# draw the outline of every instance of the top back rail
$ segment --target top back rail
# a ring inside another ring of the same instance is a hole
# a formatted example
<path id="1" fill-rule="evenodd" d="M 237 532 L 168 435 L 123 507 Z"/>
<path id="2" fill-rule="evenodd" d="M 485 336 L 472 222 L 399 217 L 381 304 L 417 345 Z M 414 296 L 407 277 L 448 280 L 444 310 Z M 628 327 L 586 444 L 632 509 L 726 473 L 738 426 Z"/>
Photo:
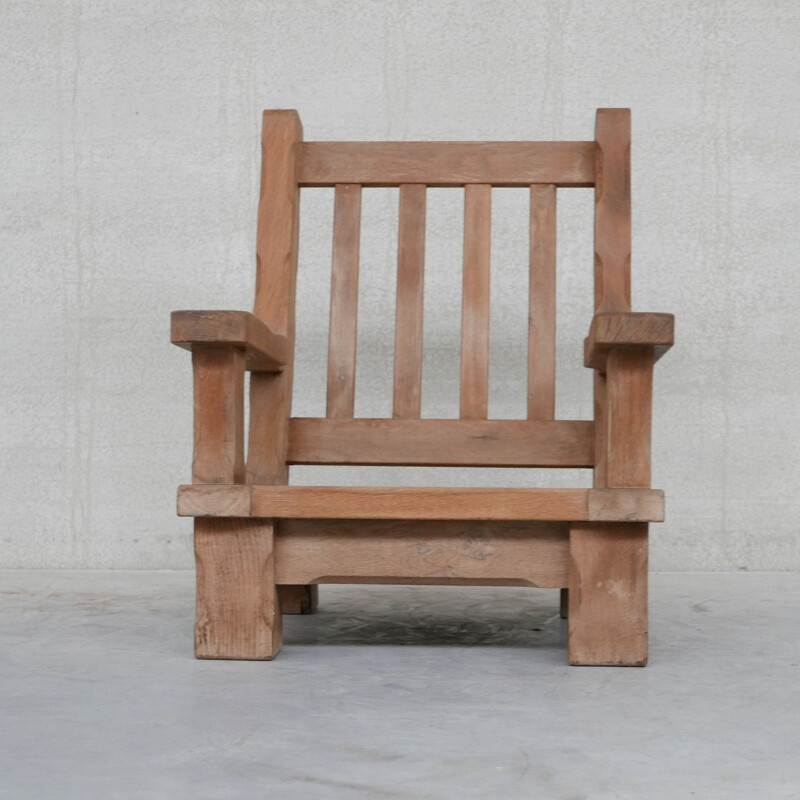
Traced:
<path id="1" fill-rule="evenodd" d="M 630 311 L 630 117 L 628 109 L 600 109 L 597 113 L 595 141 L 553 142 L 304 142 L 295 112 L 265 112 L 259 234 L 256 314 L 292 341 L 296 279 L 298 191 L 301 187 L 335 187 L 332 271 L 326 419 L 294 419 L 282 429 L 284 465 L 294 463 L 593 467 L 596 423 L 555 420 L 556 191 L 557 187 L 595 187 L 595 311 Z M 517 420 L 488 420 L 489 294 L 492 187 L 528 187 L 530 194 L 528 369 L 527 424 Z M 426 187 L 464 187 L 464 247 L 462 303 L 460 420 L 421 420 L 422 349 Z M 361 193 L 363 187 L 400 187 L 394 374 L 393 420 L 355 420 L 354 413 Z M 288 404 L 291 373 L 264 414 Z M 260 379 L 260 393 L 270 401 L 271 379 Z M 260 434 L 251 427 L 251 444 Z M 275 464 L 267 477 L 274 481 Z"/>

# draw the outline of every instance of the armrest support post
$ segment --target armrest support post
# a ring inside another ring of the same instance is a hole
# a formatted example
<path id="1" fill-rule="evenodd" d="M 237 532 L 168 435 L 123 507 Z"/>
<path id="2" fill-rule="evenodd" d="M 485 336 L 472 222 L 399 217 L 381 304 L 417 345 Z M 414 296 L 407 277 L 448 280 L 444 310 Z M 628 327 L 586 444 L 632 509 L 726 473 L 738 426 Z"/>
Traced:
<path id="1" fill-rule="evenodd" d="M 652 379 L 655 356 L 652 347 L 638 347 L 634 349 L 612 349 L 607 356 L 604 417 L 606 454 L 605 471 L 605 483 L 608 488 L 648 488 L 651 481 L 651 430 L 652 408 Z"/>
<path id="2" fill-rule="evenodd" d="M 245 350 L 235 347 L 195 346 L 192 352 L 194 380 L 194 438 L 193 483 L 216 484 L 244 483 L 245 474 L 244 445 L 244 394 Z"/>

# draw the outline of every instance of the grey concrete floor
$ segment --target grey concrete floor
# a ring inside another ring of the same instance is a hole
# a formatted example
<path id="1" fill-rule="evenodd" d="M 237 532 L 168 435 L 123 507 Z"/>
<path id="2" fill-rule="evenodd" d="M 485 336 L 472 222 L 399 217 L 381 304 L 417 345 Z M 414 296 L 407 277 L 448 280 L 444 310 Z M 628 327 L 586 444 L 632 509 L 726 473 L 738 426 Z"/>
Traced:
<path id="1" fill-rule="evenodd" d="M 565 624 L 557 615 L 558 592 L 549 589 L 321 586 L 321 609 L 315 616 L 286 618 L 284 650 L 275 662 L 208 662 L 192 657 L 193 574 L 178 572 L 6 572 L 0 574 L 0 798 L 82 798 L 546 798 L 800 798 L 800 704 L 798 694 L 800 575 L 788 573 L 654 574 L 651 583 L 651 665 L 644 669 L 571 668 L 566 665 Z"/>

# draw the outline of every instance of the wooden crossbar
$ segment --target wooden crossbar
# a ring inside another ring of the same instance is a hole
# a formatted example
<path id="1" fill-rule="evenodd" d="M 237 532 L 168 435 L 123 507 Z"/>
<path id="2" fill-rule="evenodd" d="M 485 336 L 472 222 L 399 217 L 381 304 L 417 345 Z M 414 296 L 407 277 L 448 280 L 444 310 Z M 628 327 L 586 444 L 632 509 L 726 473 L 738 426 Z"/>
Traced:
<path id="1" fill-rule="evenodd" d="M 586 521 L 599 522 L 621 521 L 632 522 L 663 521 L 664 509 L 663 492 L 651 489 L 567 489 L 399 488 L 320 486 L 204 485 L 180 486 L 178 497 L 178 513 L 182 516 L 208 516 L 313 519 L 502 520 L 570 522 Z"/>
<path id="2" fill-rule="evenodd" d="M 352 419 L 292 418 L 290 422 L 288 462 L 292 464 L 455 466 L 504 467 L 543 467 L 588 468 L 594 464 L 594 424 L 590 421 L 571 421 L 387 419 Z"/>
<path id="3" fill-rule="evenodd" d="M 429 186 L 461 186 L 472 183 L 484 183 L 500 187 L 525 187 L 535 183 L 551 183 L 559 186 L 592 187 L 595 180 L 595 143 L 585 141 L 568 142 L 308 142 L 300 145 L 299 186 L 332 186 L 342 183 L 355 183 L 367 186 L 397 186 L 408 183 L 425 184 Z"/>

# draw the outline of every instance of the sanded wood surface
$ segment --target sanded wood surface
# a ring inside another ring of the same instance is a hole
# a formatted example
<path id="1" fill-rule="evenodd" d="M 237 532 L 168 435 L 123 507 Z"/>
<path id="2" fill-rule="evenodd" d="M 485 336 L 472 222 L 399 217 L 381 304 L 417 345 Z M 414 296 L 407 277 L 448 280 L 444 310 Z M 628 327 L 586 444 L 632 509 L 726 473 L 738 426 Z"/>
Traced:
<path id="1" fill-rule="evenodd" d="M 244 517 L 249 492 L 249 516 L 269 518 L 387 519 L 569 521 L 662 521 L 664 510 L 663 491 L 648 489 L 515 489 L 413 487 L 405 488 L 319 486 L 230 486 L 228 495 L 218 487 L 212 494 L 206 486 L 184 485 L 178 491 L 178 513 L 182 516 L 230 516 L 239 509 Z"/>
<path id="2" fill-rule="evenodd" d="M 243 482 L 245 474 L 244 451 L 244 388 L 245 354 L 243 350 L 234 347 L 224 348 L 209 346 L 197 346 L 192 352 L 194 395 L 194 451 L 192 472 L 193 482 L 200 484 L 226 484 Z"/>
<path id="3" fill-rule="evenodd" d="M 296 111 L 265 111 L 263 116 L 261 190 L 258 212 L 257 251 L 257 277 L 254 313 L 275 332 L 286 337 L 288 353 L 292 354 L 294 346 L 296 281 L 299 227 L 299 189 L 297 183 L 297 154 L 303 131 Z M 293 358 L 289 359 L 283 370 L 278 374 L 253 373 L 250 382 L 250 411 L 247 468 L 248 481 L 259 483 L 285 483 L 288 478 L 286 455 L 293 374 Z"/>
<path id="4" fill-rule="evenodd" d="M 282 627 L 275 582 L 275 565 L 272 524 L 261 520 L 221 519 L 196 519 L 195 524 L 195 551 L 197 567 L 197 601 L 195 633 L 195 653 L 198 658 L 265 660 L 273 659 L 281 647 Z"/>
<path id="5" fill-rule="evenodd" d="M 631 306 L 630 264 L 631 258 L 631 190 L 630 157 L 631 135 L 630 109 L 598 109 L 596 120 L 595 236 L 595 311 L 629 311 Z"/>
<path id="6" fill-rule="evenodd" d="M 593 319 L 588 336 L 585 341 L 585 366 L 605 371 L 607 355 L 612 348 L 632 348 L 643 347 L 651 349 L 656 361 L 674 345 L 674 315 L 665 313 L 619 312 L 597 313 Z"/>
<path id="7" fill-rule="evenodd" d="M 568 579 L 568 528 L 566 524 L 526 522 L 380 521 L 281 520 L 276 538 L 277 580 L 284 582 L 344 583 L 359 582 L 382 583 L 426 583 L 468 585 L 506 585 L 559 587 Z"/>
<path id="8" fill-rule="evenodd" d="M 607 424 L 608 446 L 606 483 L 607 487 L 649 487 L 651 477 L 651 438 L 653 354 L 650 349 L 612 350 L 607 359 Z"/>
<path id="9" fill-rule="evenodd" d="M 300 182 L 302 186 L 332 186 L 339 183 L 356 183 L 367 186 L 394 186 L 417 183 L 432 186 L 459 186 L 474 183 L 484 183 L 499 186 L 527 186 L 534 183 L 550 183 L 560 186 L 593 186 L 595 179 L 595 142 L 308 142 L 301 146 Z"/>
<path id="10" fill-rule="evenodd" d="M 465 186 L 464 215 L 464 250 L 461 337 L 461 360 L 460 415 L 462 419 L 486 419 L 488 410 L 490 291 L 491 205 L 491 186 L 483 184 Z"/>
<path id="11" fill-rule="evenodd" d="M 272 372 L 280 371 L 289 359 L 288 343 L 285 336 L 276 334 L 264 323 L 253 314 L 242 311 L 204 311 L 187 310 L 171 312 L 171 342 L 190 351 L 197 346 L 226 346 L 237 347 L 245 350 L 247 370 Z"/>
<path id="12" fill-rule="evenodd" d="M 648 656 L 647 599 L 648 525 L 644 523 L 574 523 L 570 533 L 569 625 L 568 648 L 570 665 L 600 665 L 645 666 Z"/>
<path id="13" fill-rule="evenodd" d="M 556 326 L 556 187 L 552 185 L 532 185 L 530 191 L 530 256 L 528 342 L 528 419 L 554 419 L 555 410 Z"/>
<path id="14" fill-rule="evenodd" d="M 354 409 L 357 330 L 358 282 L 361 206 L 361 186 L 338 184 L 335 190 L 335 201 L 328 362 L 327 401 L 327 416 L 332 418 L 353 417 Z"/>
<path id="15" fill-rule="evenodd" d="M 421 412 L 424 263 L 426 210 L 426 186 L 417 184 L 400 185 L 399 199 L 398 266 L 394 364 L 394 384 L 393 415 L 397 418 L 419 418 Z"/>
<path id="16" fill-rule="evenodd" d="M 591 421 L 535 420 L 405 420 L 375 419 L 333 420 L 318 418 L 294 418 L 290 420 L 289 464 L 417 465 L 425 466 L 591 467 L 594 462 L 594 425 Z"/>

